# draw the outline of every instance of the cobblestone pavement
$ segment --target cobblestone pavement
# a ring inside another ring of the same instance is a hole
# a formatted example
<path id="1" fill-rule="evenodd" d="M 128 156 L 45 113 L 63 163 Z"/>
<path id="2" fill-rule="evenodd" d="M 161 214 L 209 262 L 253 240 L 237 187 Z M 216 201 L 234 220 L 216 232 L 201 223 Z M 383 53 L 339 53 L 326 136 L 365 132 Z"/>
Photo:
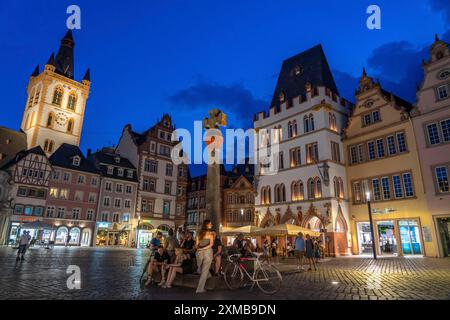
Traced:
<path id="1" fill-rule="evenodd" d="M 9 247 L 0 247 L 0 299 L 219 299 L 340 299 L 345 300 L 450 299 L 450 259 L 412 258 L 381 258 L 376 261 L 369 258 L 357 257 L 334 258 L 319 264 L 319 270 L 315 272 L 285 272 L 281 289 L 275 296 L 267 296 L 259 292 L 256 287 L 252 292 L 247 287 L 236 291 L 220 290 L 210 291 L 206 294 L 195 295 L 193 288 L 181 288 L 164 289 L 156 287 L 141 289 L 139 285 L 139 278 L 144 264 L 148 256 L 148 252 L 134 249 L 76 248 L 66 248 L 56 247 L 51 250 L 40 248 L 32 248 L 27 252 L 26 261 L 16 263 L 15 258 L 16 251 Z M 81 270 L 81 290 L 71 290 L 67 288 L 66 281 L 69 276 L 66 272 L 68 265 L 78 265 Z M 296 270 L 292 265 L 291 270 Z"/>

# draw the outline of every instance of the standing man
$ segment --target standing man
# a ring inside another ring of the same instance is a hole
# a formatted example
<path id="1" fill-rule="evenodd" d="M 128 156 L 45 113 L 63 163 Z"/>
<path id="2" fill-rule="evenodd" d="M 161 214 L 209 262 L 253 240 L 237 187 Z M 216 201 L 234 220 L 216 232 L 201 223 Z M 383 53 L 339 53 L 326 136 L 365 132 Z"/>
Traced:
<path id="1" fill-rule="evenodd" d="M 305 241 L 301 232 L 300 231 L 295 239 L 295 255 L 298 260 L 298 265 L 297 269 L 303 271 L 303 265 L 305 253 Z"/>
<path id="2" fill-rule="evenodd" d="M 314 257 L 314 243 L 309 234 L 308 233 L 306 237 L 305 246 L 306 256 L 309 262 L 309 267 L 308 271 L 312 271 L 312 267 L 314 267 L 314 271 L 317 271 L 317 269 Z"/>
<path id="3" fill-rule="evenodd" d="M 68 234 L 66 240 L 66 244 L 65 245 L 66 247 L 70 244 L 71 236 L 72 235 Z"/>
<path id="4" fill-rule="evenodd" d="M 170 258 L 170 259 L 169 263 L 173 263 L 175 255 L 175 249 L 180 247 L 180 245 L 177 239 L 174 235 L 174 231 L 171 227 L 168 232 L 168 236 L 169 237 L 165 238 L 164 244 L 164 248 L 167 252 Z"/>
<path id="5" fill-rule="evenodd" d="M 16 261 L 22 260 L 22 261 L 26 260 L 24 258 L 24 256 L 28 247 L 28 245 L 31 239 L 31 236 L 30 236 L 28 231 L 23 231 L 23 232 L 19 240 L 19 248 L 17 254 Z"/>

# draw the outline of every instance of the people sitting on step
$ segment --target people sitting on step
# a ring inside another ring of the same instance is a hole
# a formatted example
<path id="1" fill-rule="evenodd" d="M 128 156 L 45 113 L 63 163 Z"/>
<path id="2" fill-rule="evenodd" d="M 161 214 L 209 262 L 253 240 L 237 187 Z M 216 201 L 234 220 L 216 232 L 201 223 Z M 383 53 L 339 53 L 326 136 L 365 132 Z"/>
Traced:
<path id="1" fill-rule="evenodd" d="M 179 273 L 183 275 L 193 273 L 193 260 L 188 253 L 184 253 L 182 248 L 175 248 L 175 260 L 173 264 L 167 264 L 168 269 L 167 280 L 162 287 L 165 288 L 171 288 L 174 281 L 176 277 L 177 273 Z"/>
<path id="2" fill-rule="evenodd" d="M 165 276 L 166 270 L 170 260 L 170 256 L 168 254 L 164 249 L 163 246 L 159 245 L 157 249 L 152 258 L 147 270 L 148 274 L 148 279 L 145 285 L 147 286 L 153 282 L 153 273 L 156 272 L 160 271 L 161 275 L 161 280 L 159 284 L 158 285 L 162 286 L 165 282 Z"/>

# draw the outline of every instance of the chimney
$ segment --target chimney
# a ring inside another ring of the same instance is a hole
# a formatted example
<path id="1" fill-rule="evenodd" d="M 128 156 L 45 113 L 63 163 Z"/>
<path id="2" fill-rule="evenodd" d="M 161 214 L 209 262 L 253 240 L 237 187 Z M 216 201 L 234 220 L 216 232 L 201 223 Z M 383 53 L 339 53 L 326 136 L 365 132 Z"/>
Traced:
<path id="1" fill-rule="evenodd" d="M 89 157 L 91 155 L 92 151 L 90 148 L 88 148 L 87 153 L 87 157 Z"/>

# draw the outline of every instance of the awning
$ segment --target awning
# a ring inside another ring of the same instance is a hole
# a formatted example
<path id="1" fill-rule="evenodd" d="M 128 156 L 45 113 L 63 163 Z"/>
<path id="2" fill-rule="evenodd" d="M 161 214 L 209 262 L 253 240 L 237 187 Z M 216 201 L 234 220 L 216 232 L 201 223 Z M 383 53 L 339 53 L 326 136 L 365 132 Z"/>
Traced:
<path id="1" fill-rule="evenodd" d="M 320 236 L 320 232 L 315 231 L 302 227 L 290 224 L 279 224 L 281 225 L 277 225 L 261 229 L 261 230 L 255 232 L 254 235 L 259 235 L 264 236 L 262 235 L 275 236 L 296 236 L 299 232 L 303 233 L 303 235 L 309 235 L 314 237 L 318 237 Z"/>
<path id="2" fill-rule="evenodd" d="M 238 228 L 233 228 L 230 230 L 222 232 L 221 235 L 226 236 L 234 236 L 238 234 L 242 234 L 245 235 L 250 236 L 254 235 L 255 232 L 262 230 L 263 229 L 252 225 L 246 225 L 248 226 L 236 227 Z"/>

